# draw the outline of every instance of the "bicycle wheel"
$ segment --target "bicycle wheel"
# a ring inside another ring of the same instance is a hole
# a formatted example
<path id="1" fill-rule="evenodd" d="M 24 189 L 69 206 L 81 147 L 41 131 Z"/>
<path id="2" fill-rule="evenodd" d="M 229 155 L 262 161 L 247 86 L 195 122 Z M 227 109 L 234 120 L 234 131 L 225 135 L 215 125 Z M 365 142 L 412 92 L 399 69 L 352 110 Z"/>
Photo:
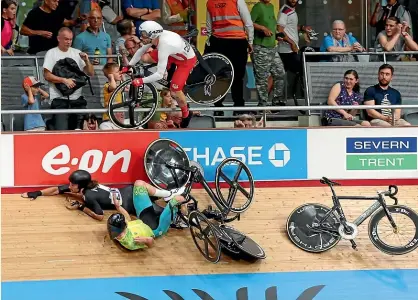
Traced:
<path id="1" fill-rule="evenodd" d="M 185 90 L 187 96 L 193 103 L 205 105 L 210 105 L 220 100 L 227 94 L 231 87 L 234 79 L 234 69 L 229 59 L 224 55 L 217 53 L 209 53 L 202 56 L 205 61 L 214 74 L 214 77 L 207 73 L 200 63 L 198 61 L 189 76 L 186 83 Z"/>
<path id="2" fill-rule="evenodd" d="M 240 160 L 236 158 L 226 158 L 217 166 L 215 177 L 215 185 L 217 194 L 222 206 L 226 209 L 230 208 L 231 211 L 235 213 L 240 213 L 244 212 L 249 208 L 254 196 L 254 182 L 253 177 L 248 167 Z M 222 190 L 222 186 L 228 186 Z"/>
<path id="3" fill-rule="evenodd" d="M 369 224 L 369 237 L 373 244 L 381 251 L 388 254 L 396 255 L 400 255 L 408 253 L 414 250 L 418 247 L 418 216 L 416 212 L 407 206 L 397 205 L 390 206 L 386 206 L 398 229 L 394 230 L 387 217 L 383 208 L 376 212 L 371 218 Z M 401 245 L 395 246 L 389 243 L 391 242 L 395 243 L 397 242 Z"/>
<path id="4" fill-rule="evenodd" d="M 157 108 L 158 102 L 158 97 L 156 89 L 154 85 L 149 83 L 145 84 L 142 88 L 140 87 L 136 88 L 137 93 L 134 97 L 134 89 L 131 84 L 132 80 L 128 79 L 120 84 L 113 92 L 109 101 L 108 108 L 108 113 L 110 121 L 119 128 L 124 129 L 131 129 L 138 128 L 147 123 L 153 116 Z M 135 112 L 135 108 L 150 108 L 150 110 L 146 112 Z M 126 118 L 126 112 L 117 110 L 122 108 L 128 108 L 128 118 Z"/>
<path id="5" fill-rule="evenodd" d="M 330 215 L 320 228 L 319 223 L 330 210 L 329 207 L 319 204 L 304 204 L 296 208 L 289 216 L 286 225 L 286 230 L 291 241 L 298 247 L 308 252 L 318 253 L 326 251 L 334 247 L 341 239 L 341 237 L 338 233 L 339 220 L 334 215 Z M 332 234 L 330 231 L 336 232 Z"/>
<path id="6" fill-rule="evenodd" d="M 221 247 L 216 229 L 214 225 L 201 213 L 196 210 L 189 213 L 189 226 L 192 237 L 195 244 L 199 251 L 205 258 L 207 260 L 213 263 L 217 263 L 220 259 L 221 253 Z M 202 245 L 198 242 L 203 242 L 203 245 Z"/>

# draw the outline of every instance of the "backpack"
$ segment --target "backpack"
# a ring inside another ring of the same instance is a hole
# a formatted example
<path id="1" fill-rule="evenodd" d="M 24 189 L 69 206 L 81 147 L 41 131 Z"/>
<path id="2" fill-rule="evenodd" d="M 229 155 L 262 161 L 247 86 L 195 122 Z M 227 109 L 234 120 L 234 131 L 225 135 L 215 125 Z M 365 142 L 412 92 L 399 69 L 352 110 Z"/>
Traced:
<path id="1" fill-rule="evenodd" d="M 88 83 L 89 84 L 92 95 L 94 95 L 89 76 L 80 69 L 74 59 L 68 57 L 57 61 L 53 68 L 52 73 L 53 74 L 59 77 L 70 78 L 74 80 L 76 85 L 72 89 L 68 88 L 65 84 L 61 83 L 55 83 L 56 88 L 58 89 L 63 96 L 68 96 L 74 93 L 75 91 L 84 86 Z"/>

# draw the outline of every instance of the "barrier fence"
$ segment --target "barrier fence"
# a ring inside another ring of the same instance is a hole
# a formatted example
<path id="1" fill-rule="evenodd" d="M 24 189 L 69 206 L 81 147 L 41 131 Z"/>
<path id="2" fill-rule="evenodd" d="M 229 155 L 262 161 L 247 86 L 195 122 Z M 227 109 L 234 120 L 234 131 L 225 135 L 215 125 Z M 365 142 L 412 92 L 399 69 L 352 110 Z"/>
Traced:
<path id="1" fill-rule="evenodd" d="M 341 106 L 290 106 L 260 107 L 200 107 L 196 109 L 203 112 L 208 111 L 241 111 L 245 112 L 249 110 L 254 111 L 261 111 L 263 118 L 263 127 L 266 127 L 266 122 L 269 116 L 268 111 L 308 111 L 313 109 L 322 111 L 339 109 L 350 110 L 356 109 L 360 110 L 371 109 L 387 109 L 388 105 L 356 105 L 348 106 L 345 105 Z M 9 121 L 11 130 L 9 131 L 13 131 L 13 123 L 14 115 L 35 114 L 77 114 L 100 113 L 108 112 L 108 110 L 103 108 L 104 109 L 59 109 L 37 110 L 9 110 L 1 111 L 1 115 L 10 115 L 11 117 Z M 418 109 L 418 104 L 412 105 L 391 105 L 393 124 L 394 126 L 394 119 L 395 109 Z M 159 108 L 155 111 L 162 112 L 180 111 L 180 109 Z M 145 112 L 151 110 L 148 108 L 135 108 L 135 111 L 140 112 Z M 128 111 L 128 109 L 118 109 L 118 111 Z"/>

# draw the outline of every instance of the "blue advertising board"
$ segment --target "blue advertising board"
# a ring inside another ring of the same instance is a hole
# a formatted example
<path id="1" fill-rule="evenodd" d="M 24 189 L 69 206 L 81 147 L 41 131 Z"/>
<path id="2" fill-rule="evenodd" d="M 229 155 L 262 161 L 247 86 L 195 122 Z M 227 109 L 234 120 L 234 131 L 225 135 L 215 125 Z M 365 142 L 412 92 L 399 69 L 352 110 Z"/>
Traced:
<path id="1" fill-rule="evenodd" d="M 173 140 L 183 147 L 187 153 L 190 159 L 200 163 L 204 169 L 205 177 L 207 181 L 214 181 L 214 178 L 217 166 L 227 157 L 236 157 L 245 163 L 249 168 L 253 176 L 254 180 L 258 181 L 302 179 L 307 179 L 307 129 L 296 129 L 288 130 L 284 129 L 270 130 L 258 129 L 260 130 L 245 130 L 205 131 L 187 131 L 165 132 L 160 132 L 160 138 L 165 138 Z"/>
<path id="2" fill-rule="evenodd" d="M 219 300 L 319 300 L 368 300 L 372 299 L 387 300 L 401 299 L 406 300 L 416 300 L 418 287 L 418 270 L 397 270 L 373 270 L 351 271 L 257 273 L 237 274 L 220 274 L 188 276 L 127 277 L 65 280 L 9 282 L 2 282 L 2 299 L 13 300 L 29 299 L 34 300 L 89 300 L 93 299 L 112 300 L 167 300 L 171 299 L 186 300 L 212 299 Z"/>

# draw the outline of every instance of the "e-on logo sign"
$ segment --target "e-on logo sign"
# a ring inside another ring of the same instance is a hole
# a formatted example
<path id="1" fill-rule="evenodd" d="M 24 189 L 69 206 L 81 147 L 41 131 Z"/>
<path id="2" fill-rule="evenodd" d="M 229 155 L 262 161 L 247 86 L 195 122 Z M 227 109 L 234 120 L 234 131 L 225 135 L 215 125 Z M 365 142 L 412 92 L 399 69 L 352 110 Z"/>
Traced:
<path id="1" fill-rule="evenodd" d="M 347 154 L 346 159 L 346 170 L 417 170 L 417 137 L 383 137 L 381 138 L 347 138 L 346 143 L 346 150 Z"/>

